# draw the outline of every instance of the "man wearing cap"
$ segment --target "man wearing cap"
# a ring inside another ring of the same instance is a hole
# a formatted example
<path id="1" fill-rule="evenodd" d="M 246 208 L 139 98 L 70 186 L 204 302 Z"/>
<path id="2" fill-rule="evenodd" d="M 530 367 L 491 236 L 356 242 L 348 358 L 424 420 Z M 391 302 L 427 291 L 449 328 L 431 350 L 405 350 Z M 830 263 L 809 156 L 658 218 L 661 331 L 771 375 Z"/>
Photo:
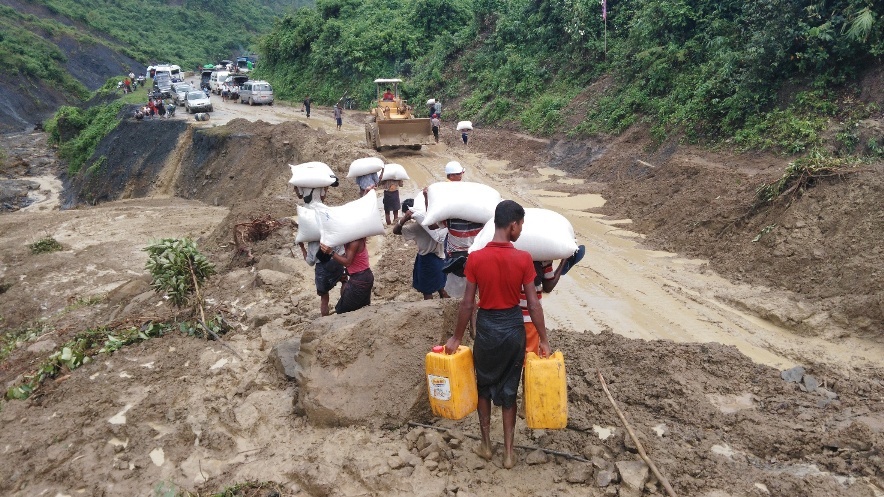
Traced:
<path id="1" fill-rule="evenodd" d="M 483 224 L 455 218 L 440 222 L 441 226 L 449 229 L 445 244 L 446 259 L 444 271 L 463 277 L 463 269 L 466 263 L 469 248 L 473 243 L 476 237 L 484 226 Z M 451 182 L 461 181 L 465 170 L 459 162 L 451 161 L 445 167 L 446 178 Z"/>
<path id="2" fill-rule="evenodd" d="M 413 268 L 413 288 L 421 292 L 425 300 L 433 299 L 434 293 L 438 293 L 441 299 L 450 297 L 444 289 L 446 282 L 446 275 L 442 270 L 444 251 L 443 245 L 446 233 L 445 229 L 432 229 L 422 226 L 425 214 L 423 211 L 414 211 L 414 199 L 406 199 L 402 204 L 403 217 L 396 224 L 393 229 L 393 234 L 402 235 L 405 240 L 414 240 L 418 249 Z M 417 222 L 408 223 L 412 219 Z"/>

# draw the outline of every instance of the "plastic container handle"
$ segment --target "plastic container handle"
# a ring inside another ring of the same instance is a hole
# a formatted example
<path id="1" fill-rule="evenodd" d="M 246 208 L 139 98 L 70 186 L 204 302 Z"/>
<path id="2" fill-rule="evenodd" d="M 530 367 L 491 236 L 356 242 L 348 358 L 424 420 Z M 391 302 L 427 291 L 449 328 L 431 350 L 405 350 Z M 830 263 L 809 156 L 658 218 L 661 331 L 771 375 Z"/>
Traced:
<path id="1" fill-rule="evenodd" d="M 445 349 L 445 347 L 441 345 L 437 345 L 432 348 L 432 352 L 437 353 L 444 353 Z"/>

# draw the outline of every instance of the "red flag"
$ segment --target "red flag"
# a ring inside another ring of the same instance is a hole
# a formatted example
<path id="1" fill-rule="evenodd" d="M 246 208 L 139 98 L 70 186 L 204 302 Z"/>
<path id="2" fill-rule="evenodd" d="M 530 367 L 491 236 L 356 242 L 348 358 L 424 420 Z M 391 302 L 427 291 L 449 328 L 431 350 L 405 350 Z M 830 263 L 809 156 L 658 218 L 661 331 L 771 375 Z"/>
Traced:
<path id="1" fill-rule="evenodd" d="M 602 12 L 602 16 L 603 20 L 606 20 L 607 18 L 606 4 L 606 0 L 601 0 Z"/>

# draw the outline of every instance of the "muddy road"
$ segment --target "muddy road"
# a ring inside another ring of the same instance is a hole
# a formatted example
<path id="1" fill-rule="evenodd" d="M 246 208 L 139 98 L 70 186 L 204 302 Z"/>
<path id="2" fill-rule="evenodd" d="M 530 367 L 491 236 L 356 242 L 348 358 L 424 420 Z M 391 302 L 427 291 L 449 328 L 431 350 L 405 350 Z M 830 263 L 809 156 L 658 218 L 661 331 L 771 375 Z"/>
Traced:
<path id="1" fill-rule="evenodd" d="M 524 205 L 552 209 L 566 216 L 575 228 L 579 241 L 587 246 L 587 256 L 569 278 L 564 278 L 554 293 L 543 298 L 544 309 L 551 327 L 583 332 L 611 331 L 625 337 L 649 340 L 662 339 L 688 343 L 715 342 L 736 347 L 754 361 L 782 369 L 810 361 L 822 361 L 846 372 L 855 367 L 884 367 L 884 343 L 852 337 L 840 337 L 836 340 L 813 336 L 796 336 L 795 332 L 758 316 L 749 303 L 761 298 L 769 309 L 796 306 L 797 297 L 785 291 L 729 282 L 708 269 L 707 261 L 682 258 L 678 254 L 648 250 L 641 246 L 642 235 L 629 230 L 632 220 L 610 218 L 592 211 L 604 205 L 605 199 L 596 193 L 578 193 L 584 180 L 571 178 L 563 171 L 541 165 L 526 175 L 522 163 L 489 159 L 482 152 L 482 130 L 475 131 L 469 148 L 456 141 L 453 122 L 448 125 L 441 143 L 421 150 L 385 150 L 381 152 L 387 161 L 403 164 L 412 180 L 402 192 L 403 199 L 412 196 L 429 183 L 444 180 L 444 164 L 451 160 L 459 160 L 466 168 L 465 180 L 490 184 L 506 198 L 517 200 Z M 296 107 L 280 104 L 258 107 L 216 101 L 212 121 L 196 126 L 218 126 L 238 117 L 275 123 L 291 120 L 299 120 L 324 131 L 345 136 L 356 144 L 364 143 L 363 112 L 345 112 L 343 130 L 338 132 L 329 109 L 315 107 L 309 119 Z M 513 134 L 513 142 L 531 138 Z"/>

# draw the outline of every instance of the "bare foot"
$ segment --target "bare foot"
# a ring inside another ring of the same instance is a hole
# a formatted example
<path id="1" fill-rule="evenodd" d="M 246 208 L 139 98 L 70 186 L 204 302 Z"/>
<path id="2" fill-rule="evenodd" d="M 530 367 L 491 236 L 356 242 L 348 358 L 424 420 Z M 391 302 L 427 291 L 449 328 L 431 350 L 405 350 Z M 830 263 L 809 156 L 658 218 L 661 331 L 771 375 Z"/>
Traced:
<path id="1" fill-rule="evenodd" d="M 503 467 L 506 469 L 512 469 L 515 465 L 515 458 L 513 454 L 509 453 L 510 454 L 505 454 L 503 460 Z"/>
<path id="2" fill-rule="evenodd" d="M 480 442 L 480 445 L 476 446 L 473 450 L 475 454 L 487 461 L 491 461 L 493 454 L 491 447 Z"/>

